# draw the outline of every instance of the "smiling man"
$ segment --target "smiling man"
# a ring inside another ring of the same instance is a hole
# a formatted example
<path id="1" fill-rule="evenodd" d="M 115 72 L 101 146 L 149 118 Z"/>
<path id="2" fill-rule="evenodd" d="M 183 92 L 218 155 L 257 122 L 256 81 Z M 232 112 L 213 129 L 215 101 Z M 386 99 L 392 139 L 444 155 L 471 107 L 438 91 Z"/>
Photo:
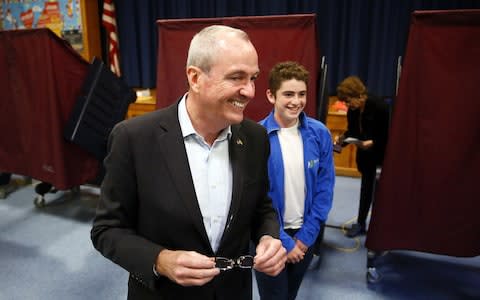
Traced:
<path id="1" fill-rule="evenodd" d="M 252 269 L 274 276 L 284 268 L 287 254 L 279 239 L 279 228 L 277 217 L 267 194 L 268 183 L 267 162 L 269 152 L 268 141 L 264 128 L 252 121 L 244 119 L 243 111 L 255 93 L 255 81 L 259 72 L 257 52 L 244 31 L 225 26 L 215 25 L 204 29 L 194 36 L 190 45 L 186 67 L 189 89 L 176 103 L 167 108 L 119 123 L 113 130 L 109 140 L 109 153 L 105 161 L 106 174 L 101 189 L 101 198 L 91 233 L 94 246 L 105 256 L 130 272 L 128 299 L 252 299 Z M 257 245 L 255 258 L 249 255 L 250 240 Z"/>
<path id="2" fill-rule="evenodd" d="M 305 273 L 313 257 L 313 246 L 326 220 L 332 205 L 334 181 L 335 177 L 333 159 L 333 147 L 330 131 L 320 122 L 307 116 L 303 111 L 307 101 L 308 71 L 302 66 L 295 62 L 282 62 L 273 67 L 269 75 L 269 88 L 266 92 L 267 99 L 274 106 L 273 111 L 259 123 L 266 127 L 271 147 L 271 153 L 268 164 L 268 171 L 271 184 L 269 194 L 279 217 L 281 242 L 288 252 L 286 268 L 278 275 L 273 275 L 256 272 L 256 276 L 260 295 L 262 300 L 285 300 L 295 299 Z"/>

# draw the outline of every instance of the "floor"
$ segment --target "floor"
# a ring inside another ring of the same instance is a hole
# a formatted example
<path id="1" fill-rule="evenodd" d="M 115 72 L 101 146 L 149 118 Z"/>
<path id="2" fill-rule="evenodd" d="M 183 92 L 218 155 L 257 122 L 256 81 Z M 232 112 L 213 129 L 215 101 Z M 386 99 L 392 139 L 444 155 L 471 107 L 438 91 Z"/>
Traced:
<path id="1" fill-rule="evenodd" d="M 23 185 L 0 202 L 0 299 L 126 299 L 127 272 L 104 258 L 92 248 L 89 235 L 99 191 L 97 187 L 81 186 L 79 192 L 62 191 L 45 196 L 46 206 L 39 208 L 34 205 L 35 194 L 33 185 Z M 359 187 L 359 178 L 337 177 L 334 204 L 328 220 L 321 257 L 315 257 L 300 290 L 297 299 L 470 299 L 480 299 L 480 257 L 470 258 L 458 258 L 408 251 L 394 250 L 377 260 L 377 270 L 381 276 L 380 281 L 373 284 L 366 281 L 367 251 L 364 247 L 364 237 L 353 239 L 346 238 L 341 228 L 355 221 Z M 255 289 L 254 300 L 260 299 Z"/>

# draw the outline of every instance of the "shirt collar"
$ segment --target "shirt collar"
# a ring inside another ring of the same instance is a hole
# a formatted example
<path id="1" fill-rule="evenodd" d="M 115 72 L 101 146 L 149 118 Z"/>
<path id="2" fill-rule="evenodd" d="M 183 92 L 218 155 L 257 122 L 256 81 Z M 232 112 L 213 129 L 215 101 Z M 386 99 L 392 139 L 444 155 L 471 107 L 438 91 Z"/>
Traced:
<path id="1" fill-rule="evenodd" d="M 274 131 L 277 131 L 281 129 L 274 117 L 274 111 L 273 109 L 265 119 L 264 126 L 266 129 L 268 134 L 269 134 Z M 299 121 L 298 128 L 302 128 L 303 127 L 307 129 L 308 125 L 306 121 L 306 116 L 305 112 L 302 111 L 299 116 Z"/>
<path id="2" fill-rule="evenodd" d="M 187 92 L 180 101 L 178 108 L 178 116 L 181 129 L 183 138 L 185 138 L 191 135 L 195 135 L 196 136 L 201 137 L 196 131 L 193 126 L 190 118 L 187 111 L 186 106 L 186 102 L 188 94 Z M 216 140 L 222 141 L 228 138 L 229 139 L 231 135 L 231 126 L 226 127 L 219 135 Z"/>

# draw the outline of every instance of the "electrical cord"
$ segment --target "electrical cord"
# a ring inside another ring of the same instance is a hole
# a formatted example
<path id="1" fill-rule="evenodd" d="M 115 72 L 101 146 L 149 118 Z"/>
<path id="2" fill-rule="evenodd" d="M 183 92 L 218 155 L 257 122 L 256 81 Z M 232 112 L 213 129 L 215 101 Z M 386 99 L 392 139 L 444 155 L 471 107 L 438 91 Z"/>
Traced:
<path id="1" fill-rule="evenodd" d="M 361 245 L 360 238 L 358 237 L 353 237 L 355 238 L 351 238 L 355 241 L 355 243 L 353 247 L 342 247 L 328 243 L 328 242 L 323 241 L 323 244 L 328 247 L 342 252 L 352 253 L 357 251 L 359 250 Z M 349 220 L 340 225 L 341 226 L 335 225 L 325 224 L 325 227 L 327 227 L 341 230 L 344 237 L 347 231 L 347 226 L 353 223 L 354 223 L 357 218 L 356 216 Z"/>

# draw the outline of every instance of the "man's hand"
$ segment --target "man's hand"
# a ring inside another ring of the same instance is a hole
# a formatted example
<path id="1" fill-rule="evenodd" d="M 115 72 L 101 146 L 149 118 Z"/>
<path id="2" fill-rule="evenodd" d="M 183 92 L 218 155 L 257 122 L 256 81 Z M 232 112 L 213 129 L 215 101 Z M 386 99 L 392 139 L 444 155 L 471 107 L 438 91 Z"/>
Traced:
<path id="1" fill-rule="evenodd" d="M 256 251 L 256 255 L 254 259 L 254 268 L 259 271 L 271 276 L 276 276 L 284 269 L 286 260 L 287 258 L 286 253 L 286 249 L 282 245 L 281 241 L 270 236 L 263 236 L 257 246 Z"/>
<path id="2" fill-rule="evenodd" d="M 212 280 L 214 277 L 220 273 L 219 269 L 215 267 L 215 263 L 214 259 L 193 251 L 174 251 L 165 249 L 161 251 L 157 257 L 156 264 L 156 269 L 159 274 L 167 277 L 178 284 L 184 286 L 201 286 Z"/>

